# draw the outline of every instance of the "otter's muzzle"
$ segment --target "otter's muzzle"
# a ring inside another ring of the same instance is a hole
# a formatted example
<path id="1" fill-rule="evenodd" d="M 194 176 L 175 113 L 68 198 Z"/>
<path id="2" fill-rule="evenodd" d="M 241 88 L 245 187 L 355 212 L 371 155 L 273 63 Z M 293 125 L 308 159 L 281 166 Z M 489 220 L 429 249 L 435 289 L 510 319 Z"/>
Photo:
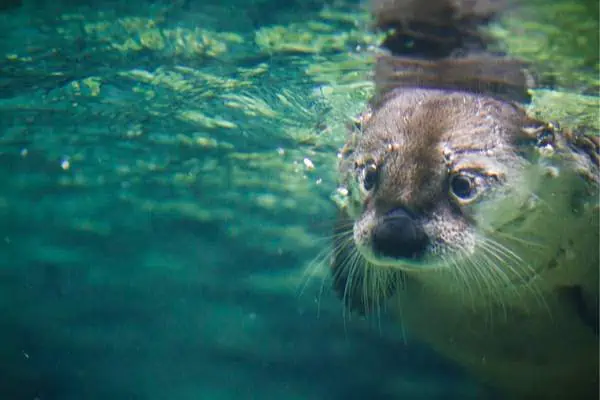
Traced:
<path id="1" fill-rule="evenodd" d="M 429 240 L 424 231 L 407 210 L 403 208 L 398 208 L 392 210 L 386 214 L 382 220 L 374 229 L 372 235 L 372 244 L 374 253 L 380 256 L 392 258 L 416 260 L 422 257 L 427 247 Z"/>

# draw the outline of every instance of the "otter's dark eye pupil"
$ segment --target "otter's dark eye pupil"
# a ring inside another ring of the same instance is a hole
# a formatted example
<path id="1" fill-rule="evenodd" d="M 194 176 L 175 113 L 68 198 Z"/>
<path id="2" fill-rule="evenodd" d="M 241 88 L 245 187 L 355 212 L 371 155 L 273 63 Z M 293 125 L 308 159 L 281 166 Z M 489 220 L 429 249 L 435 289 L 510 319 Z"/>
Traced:
<path id="1" fill-rule="evenodd" d="M 454 195 L 461 199 L 466 200 L 471 199 L 475 194 L 475 188 L 472 179 L 466 176 L 458 175 L 452 178 L 450 184 L 450 188 Z"/>
<path id="2" fill-rule="evenodd" d="M 377 168 L 375 164 L 368 164 L 365 169 L 364 177 L 363 182 L 364 189 L 369 192 L 375 185 L 377 181 L 378 173 Z"/>

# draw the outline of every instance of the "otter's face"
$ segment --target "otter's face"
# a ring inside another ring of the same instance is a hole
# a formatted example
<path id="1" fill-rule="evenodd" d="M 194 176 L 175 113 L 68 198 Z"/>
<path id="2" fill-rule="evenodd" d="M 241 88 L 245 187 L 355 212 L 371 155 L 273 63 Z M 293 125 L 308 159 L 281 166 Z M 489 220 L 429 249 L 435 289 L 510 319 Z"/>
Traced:
<path id="1" fill-rule="evenodd" d="M 535 201 L 530 188 L 531 164 L 515 150 L 515 141 L 521 131 L 524 116 L 520 110 L 497 101 L 466 94 L 449 95 L 430 91 L 400 95 L 390 100 L 375 112 L 355 138 L 354 146 L 341 163 L 349 193 L 348 213 L 353 221 L 353 243 L 360 254 L 369 264 L 409 271 L 453 267 L 479 252 L 491 259 L 500 251 L 489 238 L 492 231 L 502 229 Z"/>

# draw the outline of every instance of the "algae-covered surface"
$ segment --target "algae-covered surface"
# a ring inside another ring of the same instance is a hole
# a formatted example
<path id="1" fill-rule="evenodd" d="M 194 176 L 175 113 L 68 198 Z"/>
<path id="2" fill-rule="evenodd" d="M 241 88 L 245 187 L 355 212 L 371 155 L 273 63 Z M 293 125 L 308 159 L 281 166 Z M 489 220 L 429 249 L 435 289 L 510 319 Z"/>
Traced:
<path id="1" fill-rule="evenodd" d="M 382 37 L 369 31 L 369 15 L 361 3 L 346 1 L 174 1 L 88 2 L 68 0 L 49 2 L 24 0 L 20 6 L 0 8 L 0 393 L 2 399 L 289 399 L 474 398 L 482 389 L 448 364 L 409 340 L 407 345 L 384 317 L 373 324 L 346 316 L 319 272 L 307 283 L 303 273 L 327 246 L 334 210 L 336 152 L 343 141 L 345 124 L 361 109 L 373 90 L 370 79 L 374 49 Z M 561 23 L 527 10 L 492 28 L 510 50 L 546 67 L 547 86 L 534 92 L 533 112 L 581 129 L 598 130 L 598 111 L 597 18 L 580 8 L 588 5 L 564 1 Z M 537 35 L 512 35 L 515 26 Z M 569 46 L 567 36 L 581 45 Z M 565 10 L 574 6 L 577 18 Z"/>

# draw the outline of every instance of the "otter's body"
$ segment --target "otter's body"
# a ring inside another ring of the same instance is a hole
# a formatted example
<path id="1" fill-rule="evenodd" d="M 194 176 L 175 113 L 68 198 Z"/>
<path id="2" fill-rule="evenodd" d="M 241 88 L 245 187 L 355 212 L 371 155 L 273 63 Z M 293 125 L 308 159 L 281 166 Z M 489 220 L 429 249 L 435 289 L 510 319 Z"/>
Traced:
<path id="1" fill-rule="evenodd" d="M 349 191 L 346 205 L 342 206 L 332 264 L 334 285 L 349 307 L 365 313 L 385 302 L 414 339 L 422 340 L 510 398 L 577 399 L 598 399 L 598 311 L 599 229 L 597 167 L 586 153 L 577 149 L 569 135 L 530 117 L 516 104 L 485 95 L 447 90 L 405 88 L 391 92 L 362 118 L 360 126 L 351 135 L 340 157 L 341 184 Z"/>

